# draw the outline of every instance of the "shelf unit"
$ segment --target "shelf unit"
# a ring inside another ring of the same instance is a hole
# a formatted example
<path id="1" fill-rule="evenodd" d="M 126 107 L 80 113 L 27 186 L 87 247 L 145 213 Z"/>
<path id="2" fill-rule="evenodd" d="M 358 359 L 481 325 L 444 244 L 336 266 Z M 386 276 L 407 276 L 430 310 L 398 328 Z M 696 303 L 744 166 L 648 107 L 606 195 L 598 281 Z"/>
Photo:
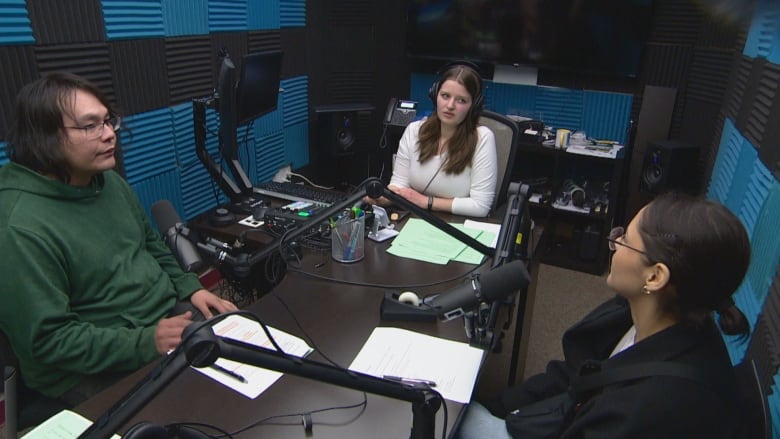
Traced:
<path id="1" fill-rule="evenodd" d="M 536 256 L 540 262 L 589 273 L 600 275 L 606 270 L 610 255 L 605 238 L 615 223 L 615 214 L 620 211 L 623 196 L 621 185 L 624 169 L 624 148 L 613 158 L 576 154 L 537 143 L 521 143 L 513 171 L 513 180 L 531 184 L 533 194 L 529 203 L 531 215 L 535 222 L 544 228 L 541 241 L 536 250 Z M 568 179 L 584 191 L 586 196 L 581 208 L 574 207 L 573 202 L 562 195 L 565 187 L 571 188 Z"/>

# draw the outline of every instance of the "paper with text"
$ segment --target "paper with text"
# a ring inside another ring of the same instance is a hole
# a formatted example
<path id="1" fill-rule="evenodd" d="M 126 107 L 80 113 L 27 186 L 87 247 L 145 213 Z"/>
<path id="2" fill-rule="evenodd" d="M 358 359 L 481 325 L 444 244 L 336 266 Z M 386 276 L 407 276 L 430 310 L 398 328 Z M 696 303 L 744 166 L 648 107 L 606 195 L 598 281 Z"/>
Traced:
<path id="1" fill-rule="evenodd" d="M 229 387 L 250 398 L 254 399 L 269 387 L 283 375 L 282 373 L 221 358 L 214 363 L 215 364 L 246 379 L 246 383 L 210 367 L 198 368 L 194 369 Z M 272 350 L 275 350 L 259 323 L 248 318 L 238 315 L 232 315 L 214 325 L 213 329 L 216 335 L 241 341 Z M 299 357 L 303 357 L 314 351 L 304 340 L 277 329 L 269 327 L 269 331 L 277 343 L 285 353 Z"/>
<path id="2" fill-rule="evenodd" d="M 451 341 L 398 328 L 378 327 L 372 333 L 350 366 L 351 370 L 378 377 L 392 376 L 432 381 L 436 383 L 435 390 L 447 399 L 465 404 L 469 402 L 483 357 L 484 351 L 470 346 L 466 343 Z"/>
<path id="3" fill-rule="evenodd" d="M 77 437 L 93 424 L 93 422 L 79 414 L 69 410 L 63 410 L 45 421 L 23 436 L 26 438 L 33 439 L 72 439 Z M 110 439 L 119 439 L 118 435 L 114 434 Z"/>

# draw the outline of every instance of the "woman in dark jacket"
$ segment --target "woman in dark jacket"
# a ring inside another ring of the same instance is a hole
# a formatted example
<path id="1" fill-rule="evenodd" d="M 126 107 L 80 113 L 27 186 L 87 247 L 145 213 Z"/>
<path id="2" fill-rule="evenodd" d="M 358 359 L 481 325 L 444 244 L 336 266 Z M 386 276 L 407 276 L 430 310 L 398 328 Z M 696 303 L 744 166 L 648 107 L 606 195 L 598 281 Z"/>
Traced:
<path id="1" fill-rule="evenodd" d="M 741 412 L 737 404 L 736 377 L 727 351 L 713 318 L 713 310 L 720 313 L 719 325 L 728 334 L 746 333 L 749 329 L 743 315 L 734 306 L 731 296 L 743 279 L 750 261 L 750 244 L 743 225 L 728 209 L 717 203 L 679 194 L 667 194 L 657 198 L 639 212 L 626 229 L 616 227 L 608 237 L 610 249 L 614 251 L 607 283 L 618 295 L 598 307 L 563 334 L 564 361 L 551 361 L 545 371 L 506 391 L 499 400 L 484 403 L 492 415 L 502 419 L 530 404 L 567 391 L 572 376 L 649 362 L 681 363 L 693 367 L 700 379 L 694 380 L 671 376 L 654 376 L 611 384 L 584 397 L 572 420 L 562 427 L 561 438 L 740 438 L 743 426 Z M 483 407 L 478 405 L 472 416 L 470 407 L 459 437 L 473 437 L 477 431 L 483 437 L 499 437 L 507 434 L 500 423 L 492 432 Z M 509 426 L 508 435 L 516 433 Z"/>

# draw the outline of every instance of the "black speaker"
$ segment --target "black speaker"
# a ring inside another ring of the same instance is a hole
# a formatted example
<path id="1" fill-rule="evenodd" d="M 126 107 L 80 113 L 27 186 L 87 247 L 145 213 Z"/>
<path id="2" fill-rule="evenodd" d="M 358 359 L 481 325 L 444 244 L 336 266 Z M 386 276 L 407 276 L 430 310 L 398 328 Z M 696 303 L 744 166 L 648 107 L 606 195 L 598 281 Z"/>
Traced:
<path id="1" fill-rule="evenodd" d="M 338 157 L 353 155 L 358 147 L 366 142 L 365 133 L 364 125 L 366 124 L 374 107 L 370 105 L 360 104 L 344 104 L 340 105 L 323 106 L 315 108 L 317 123 L 317 136 L 319 147 L 324 151 L 328 151 L 330 155 Z"/>
<path id="2" fill-rule="evenodd" d="M 676 140 L 664 140 L 649 143 L 646 149 L 641 170 L 639 186 L 640 191 L 654 195 L 671 190 L 677 190 L 690 193 L 695 193 L 698 171 L 697 164 L 699 149 L 695 146 Z"/>

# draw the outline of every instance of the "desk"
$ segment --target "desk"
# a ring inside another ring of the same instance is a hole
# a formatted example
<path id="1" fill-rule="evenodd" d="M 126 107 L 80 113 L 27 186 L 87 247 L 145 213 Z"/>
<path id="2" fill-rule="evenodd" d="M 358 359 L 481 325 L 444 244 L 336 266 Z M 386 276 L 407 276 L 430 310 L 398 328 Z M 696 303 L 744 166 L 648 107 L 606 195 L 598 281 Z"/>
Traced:
<path id="1" fill-rule="evenodd" d="M 461 321 L 426 323 L 381 322 L 378 309 L 385 293 L 383 289 L 354 286 L 320 280 L 290 269 L 282 282 L 269 294 L 247 307 L 268 324 L 298 336 L 304 336 L 281 301 L 287 305 L 313 341 L 317 349 L 343 366 L 349 366 L 375 326 L 397 326 L 452 340 L 467 341 Z M 252 400 L 188 368 L 124 426 L 123 430 L 140 421 L 145 420 L 160 424 L 189 421 L 213 424 L 230 432 L 268 416 L 309 411 L 329 407 L 357 404 L 363 400 L 360 392 L 286 374 L 258 398 Z M 447 279 L 456 279 L 472 270 L 474 266 L 451 262 L 445 267 L 396 257 L 385 252 L 390 242 L 380 243 L 366 240 L 366 257 L 356 264 L 340 264 L 332 260 L 327 252 L 324 257 L 306 250 L 302 263 L 303 270 L 338 279 L 370 283 L 397 284 L 424 283 Z M 408 437 L 411 419 L 411 403 L 368 394 L 368 406 L 361 415 L 360 408 L 314 415 L 314 434 L 316 438 Z M 94 420 L 120 398 L 146 373 L 142 369 L 76 408 L 77 412 Z M 242 437 L 306 437 L 299 416 L 278 420 L 289 425 L 265 425 L 251 430 Z M 462 408 L 461 404 L 447 401 L 448 413 L 447 430 L 450 434 Z M 451 280 L 446 284 L 416 290 L 422 294 L 444 291 L 459 283 Z M 443 426 L 443 408 L 437 414 L 436 437 L 441 434 Z M 316 350 L 308 358 L 318 361 L 325 361 Z M 314 267 L 324 261 L 322 268 Z"/>

